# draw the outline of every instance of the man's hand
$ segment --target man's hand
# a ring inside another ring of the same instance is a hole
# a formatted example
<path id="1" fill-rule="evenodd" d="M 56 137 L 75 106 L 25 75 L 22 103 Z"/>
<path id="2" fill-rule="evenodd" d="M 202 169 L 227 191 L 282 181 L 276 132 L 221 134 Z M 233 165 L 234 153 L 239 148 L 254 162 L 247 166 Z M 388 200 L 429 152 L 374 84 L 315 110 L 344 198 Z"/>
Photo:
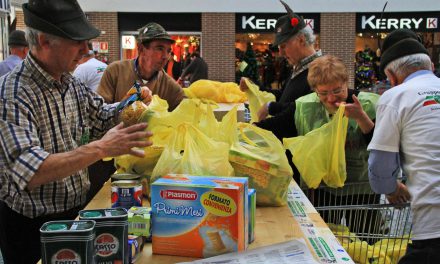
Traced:
<path id="1" fill-rule="evenodd" d="M 345 110 L 344 115 L 349 118 L 354 119 L 357 123 L 363 134 L 368 134 L 374 127 L 374 123 L 369 117 L 363 109 L 361 104 L 358 98 L 353 94 L 352 96 L 353 102 L 354 103 L 344 103 L 345 105 Z"/>
<path id="2" fill-rule="evenodd" d="M 152 99 L 152 93 L 150 89 L 146 86 L 142 86 L 141 89 L 141 96 L 140 96 L 143 103 L 146 103 L 144 104 L 149 105 Z"/>
<path id="3" fill-rule="evenodd" d="M 152 93 L 150 89 L 146 86 L 142 86 L 141 88 L 140 86 L 140 99 L 147 105 L 151 102 L 152 98 Z M 136 93 L 137 93 L 137 91 L 136 87 L 132 87 L 126 94 L 121 101 L 127 98 Z"/>
<path id="4" fill-rule="evenodd" d="M 241 76 L 239 87 L 242 92 L 246 92 L 249 89 L 246 83 L 246 79 L 248 78 L 242 77 Z"/>
<path id="5" fill-rule="evenodd" d="M 125 128 L 122 122 L 111 129 L 98 141 L 98 145 L 102 153 L 102 157 L 114 157 L 125 154 L 130 154 L 139 157 L 144 157 L 144 151 L 134 148 L 143 148 L 152 145 L 152 142 L 148 138 L 152 136 L 151 131 L 146 131 L 147 123 L 142 123 L 133 125 Z"/>
<path id="6" fill-rule="evenodd" d="M 402 204 L 410 201 L 411 197 L 407 188 L 403 183 L 399 182 L 398 181 L 396 191 L 388 195 L 386 195 L 386 197 L 391 204 Z"/>
<path id="7" fill-rule="evenodd" d="M 258 116 L 258 121 L 260 121 L 266 119 L 269 114 L 269 112 L 268 105 L 270 104 L 264 104 L 259 110 L 257 114 Z"/>

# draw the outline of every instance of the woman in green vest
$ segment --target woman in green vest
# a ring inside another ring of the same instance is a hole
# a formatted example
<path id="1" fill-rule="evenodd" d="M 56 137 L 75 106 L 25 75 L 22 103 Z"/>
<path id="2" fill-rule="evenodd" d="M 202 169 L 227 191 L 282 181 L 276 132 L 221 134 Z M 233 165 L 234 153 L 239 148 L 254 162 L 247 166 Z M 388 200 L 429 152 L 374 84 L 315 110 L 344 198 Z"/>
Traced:
<path id="1" fill-rule="evenodd" d="M 356 91 L 348 88 L 348 74 L 346 66 L 338 57 L 327 55 L 316 59 L 310 64 L 307 80 L 314 92 L 296 100 L 295 125 L 299 136 L 304 135 L 330 121 L 341 103 L 345 103 L 345 116 L 349 118 L 348 128 L 345 147 L 347 179 L 345 188 L 336 190 L 315 191 L 314 202 L 315 207 L 332 205 L 375 204 L 379 202 L 379 196 L 374 194 L 371 190 L 368 183 L 368 157 L 367 146 L 373 135 L 375 115 L 375 108 L 379 95 L 371 93 Z M 356 184 L 362 182 L 366 184 Z"/>

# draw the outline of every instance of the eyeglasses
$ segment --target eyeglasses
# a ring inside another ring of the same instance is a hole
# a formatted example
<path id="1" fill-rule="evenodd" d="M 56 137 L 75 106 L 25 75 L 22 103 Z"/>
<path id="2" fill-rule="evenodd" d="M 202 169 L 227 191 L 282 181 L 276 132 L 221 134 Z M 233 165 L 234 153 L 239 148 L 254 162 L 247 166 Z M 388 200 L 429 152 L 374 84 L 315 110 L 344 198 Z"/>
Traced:
<path id="1" fill-rule="evenodd" d="M 344 92 L 344 88 L 339 88 L 334 90 L 328 91 L 324 91 L 322 92 L 316 91 L 317 95 L 321 97 L 326 97 L 330 94 L 337 95 L 342 94 Z"/>

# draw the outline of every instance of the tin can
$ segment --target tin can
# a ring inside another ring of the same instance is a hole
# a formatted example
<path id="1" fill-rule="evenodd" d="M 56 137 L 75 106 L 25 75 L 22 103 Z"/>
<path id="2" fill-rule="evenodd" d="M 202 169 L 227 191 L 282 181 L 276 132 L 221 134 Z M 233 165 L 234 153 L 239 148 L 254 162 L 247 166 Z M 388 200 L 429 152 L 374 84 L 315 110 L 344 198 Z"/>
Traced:
<path id="1" fill-rule="evenodd" d="M 141 177 L 140 175 L 136 174 L 125 173 L 121 173 L 119 174 L 115 174 L 111 175 L 111 182 L 123 180 L 125 180 L 140 181 Z"/>
<path id="2" fill-rule="evenodd" d="M 64 221 L 52 221 L 44 223 L 40 229 L 41 250 L 42 256 L 42 264 L 49 264 L 74 263 L 89 264 L 94 264 L 96 255 L 94 249 L 95 229 L 95 221 L 89 220 L 84 221 L 82 220 L 77 221 L 69 220 Z"/>
<path id="3" fill-rule="evenodd" d="M 83 210 L 79 212 L 79 218 L 82 220 L 93 220 L 96 222 L 95 227 L 95 231 L 96 237 L 94 241 L 94 245 L 97 257 L 97 264 L 112 263 L 129 263 L 128 240 L 128 223 L 126 210 L 122 208 L 117 208 L 113 209 Z"/>
<path id="4" fill-rule="evenodd" d="M 144 239 L 142 236 L 130 235 L 128 237 L 129 257 L 129 263 L 134 263 L 140 255 L 141 251 L 143 250 L 144 244 Z"/>
<path id="5" fill-rule="evenodd" d="M 138 180 L 120 180 L 112 182 L 111 186 L 112 191 L 111 196 L 112 208 L 121 207 L 127 209 L 129 209 L 134 206 L 142 206 L 142 183 Z"/>

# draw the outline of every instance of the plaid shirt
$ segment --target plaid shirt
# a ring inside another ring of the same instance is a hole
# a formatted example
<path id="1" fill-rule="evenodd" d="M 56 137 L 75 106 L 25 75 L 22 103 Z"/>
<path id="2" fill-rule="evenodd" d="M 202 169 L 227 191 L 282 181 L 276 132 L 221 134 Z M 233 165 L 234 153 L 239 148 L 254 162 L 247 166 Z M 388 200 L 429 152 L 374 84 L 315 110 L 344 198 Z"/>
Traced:
<path id="1" fill-rule="evenodd" d="M 309 68 L 310 63 L 315 59 L 323 55 L 321 50 L 318 50 L 318 51 L 311 55 L 307 57 L 300 61 L 300 64 L 293 67 L 293 72 L 291 78 L 292 79 L 294 78 L 302 72 Z"/>
<path id="2" fill-rule="evenodd" d="M 60 83 L 43 70 L 29 54 L 25 60 L 9 74 L 0 79 L 0 199 L 15 211 L 30 218 L 62 212 L 84 204 L 86 195 L 90 185 L 86 168 L 70 176 L 58 181 L 45 184 L 31 191 L 25 189 L 28 183 L 45 159 L 51 154 L 71 151 L 78 147 L 88 134 L 93 138 L 99 138 L 116 123 L 116 104 L 106 105 L 101 97 L 86 87 L 70 74 L 63 74 Z"/>

